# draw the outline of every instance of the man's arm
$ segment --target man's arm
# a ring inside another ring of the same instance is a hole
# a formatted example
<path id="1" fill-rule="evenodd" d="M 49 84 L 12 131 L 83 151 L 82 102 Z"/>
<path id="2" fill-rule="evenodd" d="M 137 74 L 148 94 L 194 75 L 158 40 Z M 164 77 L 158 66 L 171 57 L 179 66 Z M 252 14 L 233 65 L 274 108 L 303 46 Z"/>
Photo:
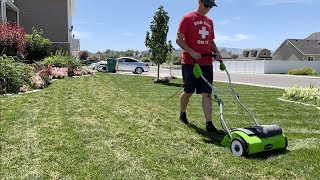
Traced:
<path id="1" fill-rule="evenodd" d="M 180 33 L 177 33 L 176 43 L 182 48 L 180 49 L 182 49 L 192 56 L 193 58 L 197 60 L 200 59 L 201 59 L 201 54 L 197 52 L 196 52 L 188 46 L 186 42 L 185 41 L 185 35 Z"/>
<path id="2" fill-rule="evenodd" d="M 213 53 L 217 55 L 217 56 L 214 58 L 220 62 L 221 60 L 222 62 L 222 58 L 218 49 L 214 41 L 212 41 L 211 45 L 211 49 Z"/>

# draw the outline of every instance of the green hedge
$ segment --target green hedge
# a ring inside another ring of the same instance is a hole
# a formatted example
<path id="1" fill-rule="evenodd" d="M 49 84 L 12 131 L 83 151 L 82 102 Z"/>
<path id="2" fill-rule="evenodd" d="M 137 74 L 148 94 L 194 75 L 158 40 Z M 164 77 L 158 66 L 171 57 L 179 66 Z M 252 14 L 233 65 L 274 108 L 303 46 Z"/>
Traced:
<path id="1" fill-rule="evenodd" d="M 313 68 L 309 67 L 305 67 L 303 68 L 297 69 L 291 68 L 288 70 L 288 74 L 293 75 L 315 75 L 317 74 L 315 70 Z"/>
<path id="2" fill-rule="evenodd" d="M 14 58 L 4 56 L 0 56 L 0 71 L 1 87 L 4 88 L 0 90 L 3 93 L 7 92 L 8 93 L 17 93 L 21 87 L 25 85 L 30 86 L 31 84 L 31 79 L 34 74 L 34 68 L 30 66 L 23 63 L 17 62 L 13 59 Z"/>

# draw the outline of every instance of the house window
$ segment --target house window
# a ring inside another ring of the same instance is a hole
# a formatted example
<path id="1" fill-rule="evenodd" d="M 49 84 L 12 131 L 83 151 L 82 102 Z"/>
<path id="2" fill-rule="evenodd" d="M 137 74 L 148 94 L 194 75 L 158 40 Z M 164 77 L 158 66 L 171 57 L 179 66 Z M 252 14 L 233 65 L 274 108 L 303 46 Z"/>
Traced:
<path id="1" fill-rule="evenodd" d="M 251 57 L 257 57 L 257 51 L 251 51 Z"/>
<path id="2" fill-rule="evenodd" d="M 314 61 L 314 57 L 312 56 L 308 56 L 308 61 Z"/>

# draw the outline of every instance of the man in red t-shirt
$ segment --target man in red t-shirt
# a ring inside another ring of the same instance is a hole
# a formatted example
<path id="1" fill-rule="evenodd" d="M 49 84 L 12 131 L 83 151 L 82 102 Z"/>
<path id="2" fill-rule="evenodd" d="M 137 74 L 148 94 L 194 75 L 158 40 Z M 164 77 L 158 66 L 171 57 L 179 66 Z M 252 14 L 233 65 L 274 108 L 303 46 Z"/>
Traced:
<path id="1" fill-rule="evenodd" d="M 212 122 L 212 89 L 200 78 L 198 79 L 193 76 L 193 68 L 195 61 L 199 64 L 202 70 L 204 76 L 212 85 L 213 77 L 213 72 L 212 57 L 202 57 L 201 54 L 209 53 L 213 53 L 217 54 L 216 60 L 221 61 L 221 57 L 218 49 L 214 41 L 215 37 L 214 35 L 213 22 L 210 18 L 206 16 L 212 7 L 216 5 L 214 0 L 198 0 L 198 9 L 183 16 L 178 29 L 176 43 L 183 49 L 182 60 L 181 62 L 182 66 L 182 70 L 183 80 L 185 84 L 184 92 L 180 98 L 180 113 L 179 120 L 186 124 L 189 123 L 186 115 L 186 111 L 189 100 L 193 93 L 202 94 L 202 107 L 205 115 L 206 123 L 206 130 L 213 133 L 221 134 L 221 132 L 216 129 Z"/>

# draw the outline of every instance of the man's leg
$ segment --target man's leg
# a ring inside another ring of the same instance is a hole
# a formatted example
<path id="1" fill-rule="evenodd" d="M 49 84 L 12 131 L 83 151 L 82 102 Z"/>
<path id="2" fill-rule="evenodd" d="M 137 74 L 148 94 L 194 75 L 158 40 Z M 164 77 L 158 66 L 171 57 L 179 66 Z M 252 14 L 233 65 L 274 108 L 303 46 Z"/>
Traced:
<path id="1" fill-rule="evenodd" d="M 179 120 L 184 123 L 186 124 L 190 124 L 189 123 L 186 116 L 186 112 L 187 106 L 189 102 L 189 100 L 192 95 L 192 93 L 188 93 L 184 92 L 180 97 L 180 113 Z"/>
<path id="2" fill-rule="evenodd" d="M 213 126 L 212 119 L 212 98 L 211 100 L 212 94 L 210 93 L 202 93 L 202 107 L 205 115 L 206 121 L 206 129 L 208 132 L 212 132 L 216 133 L 218 131 L 214 125 Z"/>
<path id="3" fill-rule="evenodd" d="M 208 122 L 212 121 L 212 99 L 211 101 L 212 94 L 210 93 L 202 93 L 202 106 L 205 116 L 206 122 Z"/>
<path id="4" fill-rule="evenodd" d="M 184 92 L 180 97 L 180 112 L 186 112 L 186 109 L 189 102 L 189 100 L 192 95 L 192 93 L 188 93 Z"/>

